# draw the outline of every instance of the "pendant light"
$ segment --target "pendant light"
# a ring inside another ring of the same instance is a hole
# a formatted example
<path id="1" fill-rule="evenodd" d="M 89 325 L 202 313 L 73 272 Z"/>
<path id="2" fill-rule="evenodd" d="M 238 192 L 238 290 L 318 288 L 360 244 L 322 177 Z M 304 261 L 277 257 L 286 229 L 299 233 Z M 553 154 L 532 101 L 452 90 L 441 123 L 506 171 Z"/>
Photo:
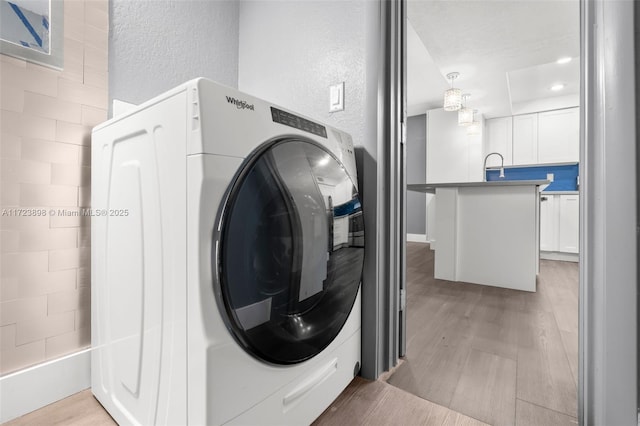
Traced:
<path id="1" fill-rule="evenodd" d="M 447 79 L 451 81 L 451 87 L 444 92 L 444 105 L 443 107 L 445 111 L 458 111 L 461 107 L 461 102 L 462 98 L 461 93 L 461 89 L 453 88 L 453 81 L 459 76 L 459 72 L 453 72 L 446 75 Z"/>
<path id="2" fill-rule="evenodd" d="M 471 96 L 470 94 L 462 94 L 462 108 L 458 110 L 458 124 L 461 126 L 470 126 L 473 122 L 473 110 L 467 107 L 466 104 L 468 100 Z"/>
<path id="3" fill-rule="evenodd" d="M 475 114 L 479 111 L 474 109 L 473 111 L 472 109 L 472 122 L 470 125 L 466 126 L 467 131 L 467 135 L 477 135 L 481 133 L 481 126 L 479 121 L 475 120 Z"/>

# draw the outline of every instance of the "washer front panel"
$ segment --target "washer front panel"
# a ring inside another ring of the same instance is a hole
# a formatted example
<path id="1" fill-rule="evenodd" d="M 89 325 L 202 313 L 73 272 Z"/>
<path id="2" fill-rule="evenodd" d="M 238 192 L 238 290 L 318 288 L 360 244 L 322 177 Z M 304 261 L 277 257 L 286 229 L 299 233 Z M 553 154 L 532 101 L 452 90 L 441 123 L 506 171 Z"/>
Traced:
<path id="1" fill-rule="evenodd" d="M 222 216 L 216 263 L 219 280 L 218 294 L 228 326 L 237 341 L 252 355 L 267 362 L 278 364 L 293 364 L 309 359 L 327 347 L 338 334 L 349 316 L 359 288 L 364 257 L 364 236 L 362 210 L 356 186 L 342 164 L 324 148 L 305 138 L 292 138 L 275 142 L 248 161 L 231 190 Z"/>

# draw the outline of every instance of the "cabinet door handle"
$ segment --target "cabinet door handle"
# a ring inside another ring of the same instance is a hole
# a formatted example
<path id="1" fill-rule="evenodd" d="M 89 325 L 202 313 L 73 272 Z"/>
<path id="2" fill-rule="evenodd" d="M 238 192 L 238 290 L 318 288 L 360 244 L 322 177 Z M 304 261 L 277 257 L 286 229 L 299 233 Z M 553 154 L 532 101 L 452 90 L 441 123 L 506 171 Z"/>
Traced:
<path id="1" fill-rule="evenodd" d="M 545 196 L 543 196 L 542 198 L 541 196 L 541 201 L 546 201 L 549 199 Z"/>

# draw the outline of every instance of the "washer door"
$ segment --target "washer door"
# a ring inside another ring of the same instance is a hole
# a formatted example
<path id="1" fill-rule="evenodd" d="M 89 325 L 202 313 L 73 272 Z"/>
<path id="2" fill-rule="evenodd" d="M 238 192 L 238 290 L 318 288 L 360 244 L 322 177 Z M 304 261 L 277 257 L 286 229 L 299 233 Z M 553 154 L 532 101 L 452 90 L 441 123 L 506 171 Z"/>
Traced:
<path id="1" fill-rule="evenodd" d="M 299 138 L 282 140 L 271 144 L 249 160 L 232 187 L 221 217 L 216 264 L 219 287 L 217 291 L 219 306 L 225 310 L 227 324 L 236 339 L 249 353 L 262 360 L 277 364 L 291 364 L 301 362 L 315 356 L 331 343 L 345 323 L 353 306 L 360 284 L 364 255 L 364 235 L 362 211 L 356 186 L 342 164 L 326 150 L 312 141 Z"/>

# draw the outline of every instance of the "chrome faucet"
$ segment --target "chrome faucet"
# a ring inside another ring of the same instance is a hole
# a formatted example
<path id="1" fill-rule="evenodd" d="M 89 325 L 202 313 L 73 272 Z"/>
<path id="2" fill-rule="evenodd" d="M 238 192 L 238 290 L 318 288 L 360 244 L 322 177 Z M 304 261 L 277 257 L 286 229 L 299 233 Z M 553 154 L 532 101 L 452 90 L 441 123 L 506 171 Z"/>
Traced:
<path id="1" fill-rule="evenodd" d="M 492 152 L 492 153 L 487 154 L 484 159 L 483 170 L 483 182 L 487 181 L 486 175 L 486 171 L 487 167 L 486 165 L 488 157 L 495 154 L 496 155 L 500 156 L 501 160 L 501 164 L 499 178 L 503 178 L 505 177 L 504 170 L 504 158 L 500 153 L 496 152 Z"/>

